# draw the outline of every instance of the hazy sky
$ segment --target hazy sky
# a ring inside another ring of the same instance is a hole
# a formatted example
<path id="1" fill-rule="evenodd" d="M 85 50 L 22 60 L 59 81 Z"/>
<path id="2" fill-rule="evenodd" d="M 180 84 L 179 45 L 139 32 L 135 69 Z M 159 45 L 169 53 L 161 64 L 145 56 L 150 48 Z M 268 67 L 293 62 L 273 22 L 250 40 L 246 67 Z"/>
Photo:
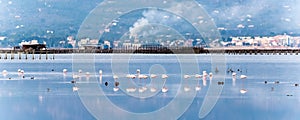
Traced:
<path id="1" fill-rule="evenodd" d="M 269 32 L 278 32 L 299 33 L 300 21 L 300 14 L 298 14 L 300 4 L 300 0 L 228 0 L 198 0 L 198 1 L 214 19 L 218 27 L 230 30 L 234 30 L 238 29 L 245 30 L 255 30 L 257 29 Z M 64 29 L 65 31 L 72 30 L 76 31 L 81 23 L 91 10 L 97 6 L 97 4 L 101 3 L 101 0 L 0 0 L 0 34 L 12 30 L 19 30 L 23 28 L 30 29 L 42 29 L 44 32 L 48 29 Z M 56 27 L 64 27 L 65 28 L 58 28 Z"/>

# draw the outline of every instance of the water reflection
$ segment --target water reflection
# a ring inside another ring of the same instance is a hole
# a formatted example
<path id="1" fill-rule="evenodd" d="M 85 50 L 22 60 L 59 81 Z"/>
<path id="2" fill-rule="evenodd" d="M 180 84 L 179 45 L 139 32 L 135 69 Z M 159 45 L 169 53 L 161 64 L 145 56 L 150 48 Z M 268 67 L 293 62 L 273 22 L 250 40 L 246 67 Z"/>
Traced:
<path id="1" fill-rule="evenodd" d="M 232 78 L 232 85 L 233 87 L 236 86 L 236 77 L 234 75 Z"/>

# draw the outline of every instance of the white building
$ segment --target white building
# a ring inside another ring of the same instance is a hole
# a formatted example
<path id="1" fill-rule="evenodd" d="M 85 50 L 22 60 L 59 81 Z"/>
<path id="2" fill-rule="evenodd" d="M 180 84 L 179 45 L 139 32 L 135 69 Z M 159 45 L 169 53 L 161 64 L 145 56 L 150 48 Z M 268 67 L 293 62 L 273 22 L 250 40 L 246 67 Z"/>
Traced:
<path id="1" fill-rule="evenodd" d="M 108 41 L 104 41 L 103 45 L 107 45 L 109 49 L 110 47 L 111 49 L 111 43 Z"/>

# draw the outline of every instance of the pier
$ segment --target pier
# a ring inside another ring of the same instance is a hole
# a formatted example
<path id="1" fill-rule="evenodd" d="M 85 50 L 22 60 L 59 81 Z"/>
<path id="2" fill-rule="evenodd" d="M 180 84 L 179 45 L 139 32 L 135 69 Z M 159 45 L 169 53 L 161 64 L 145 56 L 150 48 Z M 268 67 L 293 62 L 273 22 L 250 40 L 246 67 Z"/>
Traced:
<path id="1" fill-rule="evenodd" d="M 55 59 L 55 54 L 63 54 L 82 53 L 86 53 L 109 54 L 218 54 L 241 55 L 298 55 L 300 52 L 300 48 L 212 48 L 190 47 L 170 48 L 164 47 L 156 47 L 152 48 L 148 48 L 128 49 L 124 48 L 104 49 L 89 49 L 67 48 L 53 48 L 41 50 L 36 50 L 34 49 L 30 50 L 26 50 L 18 49 L 20 50 L 10 49 L 0 49 L 0 59 L 10 60 L 17 59 L 47 59 L 45 60 L 51 59 Z"/>

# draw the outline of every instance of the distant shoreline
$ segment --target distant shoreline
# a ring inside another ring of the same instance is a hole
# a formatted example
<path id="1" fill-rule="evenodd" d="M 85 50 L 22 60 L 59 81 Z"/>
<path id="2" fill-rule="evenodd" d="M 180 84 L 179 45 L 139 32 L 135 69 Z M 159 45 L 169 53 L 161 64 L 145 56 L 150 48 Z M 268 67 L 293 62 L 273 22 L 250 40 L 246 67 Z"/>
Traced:
<path id="1" fill-rule="evenodd" d="M 5 48 L 0 48 L 0 53 L 5 54 L 59 54 L 80 53 L 84 53 L 115 54 L 125 54 L 129 53 L 136 54 L 226 54 L 248 54 L 252 55 L 263 54 L 294 54 L 298 55 L 299 52 L 300 54 L 300 48 L 254 48 L 250 47 L 246 48 L 235 48 L 237 47 L 231 48 L 211 48 L 189 47 L 183 47 L 181 48 L 151 48 L 129 49 L 120 48 L 114 49 L 89 49 L 67 48 L 50 48 L 42 50 L 33 50 L 35 49 L 27 50 L 20 50 L 22 49 L 17 50 Z"/>

